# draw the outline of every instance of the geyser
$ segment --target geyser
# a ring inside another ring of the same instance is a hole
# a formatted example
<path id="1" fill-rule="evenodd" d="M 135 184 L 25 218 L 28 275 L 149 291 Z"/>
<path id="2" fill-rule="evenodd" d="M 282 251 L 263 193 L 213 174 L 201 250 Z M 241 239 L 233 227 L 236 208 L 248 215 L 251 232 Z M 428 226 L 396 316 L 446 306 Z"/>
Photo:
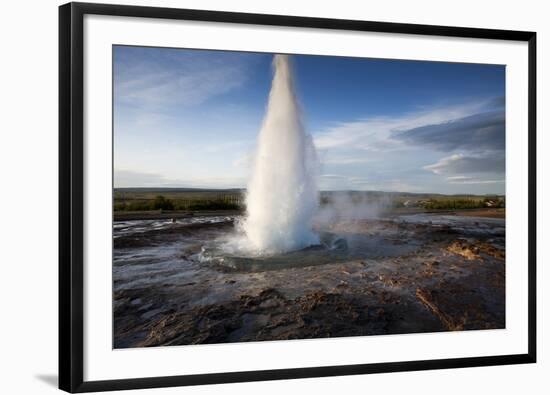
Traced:
<path id="1" fill-rule="evenodd" d="M 300 107 L 294 91 L 292 70 L 289 55 L 275 55 L 273 60 L 274 74 L 266 114 L 259 134 L 253 170 L 248 187 L 246 200 L 247 208 L 246 217 L 242 225 L 246 238 L 246 249 L 255 254 L 262 255 L 272 255 L 300 249 L 318 243 L 320 238 L 312 231 L 312 218 L 318 206 L 318 191 L 316 181 L 318 165 L 314 146 L 310 135 L 305 132 L 301 117 Z"/>

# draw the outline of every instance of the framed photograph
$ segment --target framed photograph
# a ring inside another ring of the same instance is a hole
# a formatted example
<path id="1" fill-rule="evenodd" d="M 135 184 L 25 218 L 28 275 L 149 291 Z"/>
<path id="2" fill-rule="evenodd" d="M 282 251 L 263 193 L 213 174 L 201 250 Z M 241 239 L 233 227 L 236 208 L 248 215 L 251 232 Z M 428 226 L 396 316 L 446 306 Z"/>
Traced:
<path id="1" fill-rule="evenodd" d="M 529 32 L 100 4 L 70 3 L 59 8 L 60 243 L 59 248 L 59 386 L 68 393 L 527 363 L 536 362 L 536 111 L 536 33 Z"/>

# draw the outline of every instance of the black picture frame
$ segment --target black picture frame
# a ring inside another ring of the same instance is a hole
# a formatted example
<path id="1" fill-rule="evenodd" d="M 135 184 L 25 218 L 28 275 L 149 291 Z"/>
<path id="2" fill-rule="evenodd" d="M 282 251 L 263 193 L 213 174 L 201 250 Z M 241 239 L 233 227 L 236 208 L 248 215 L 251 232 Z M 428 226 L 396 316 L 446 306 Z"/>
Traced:
<path id="1" fill-rule="evenodd" d="M 333 19 L 151 7 L 81 3 L 69 3 L 59 7 L 59 388 L 69 392 L 85 392 L 210 384 L 376 373 L 531 363 L 536 361 L 536 32 L 501 30 Z M 523 354 L 349 365 L 207 374 L 139 378 L 101 381 L 83 381 L 83 287 L 84 283 L 83 262 L 83 237 L 85 224 L 83 218 L 83 157 L 84 147 L 83 124 L 83 19 L 86 14 L 216 22 L 361 31 L 500 40 L 522 41 L 528 43 L 528 233 L 528 352 Z"/>

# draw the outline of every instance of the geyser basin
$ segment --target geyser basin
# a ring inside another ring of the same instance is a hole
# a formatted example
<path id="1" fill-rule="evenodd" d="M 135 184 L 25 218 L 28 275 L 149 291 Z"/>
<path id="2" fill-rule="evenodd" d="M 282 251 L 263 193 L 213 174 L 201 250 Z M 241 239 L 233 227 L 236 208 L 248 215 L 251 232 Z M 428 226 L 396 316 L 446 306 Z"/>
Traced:
<path id="1" fill-rule="evenodd" d="M 260 257 L 243 257 L 223 251 L 224 242 L 235 233 L 233 217 L 221 222 L 170 223 L 160 228 L 149 221 L 136 221 L 129 230 L 126 224 L 115 224 L 113 279 L 114 303 L 114 348 L 326 337 L 426 332 L 448 330 L 449 317 L 467 329 L 504 328 L 504 236 L 501 231 L 503 221 L 455 217 L 452 222 L 432 214 L 428 222 L 413 216 L 366 220 L 336 220 L 314 225 L 322 244 L 292 252 Z M 447 318 L 442 321 L 424 305 L 425 301 L 444 310 Z M 446 293 L 429 293 L 435 287 L 444 287 Z M 465 309 L 471 312 L 467 321 L 462 321 Z M 483 225 L 487 233 L 471 232 Z"/>
<path id="2" fill-rule="evenodd" d="M 271 255 L 244 256 L 234 255 L 228 252 L 218 243 L 214 242 L 203 246 L 201 253 L 199 255 L 199 260 L 203 263 L 218 265 L 222 267 L 239 271 L 263 271 L 274 270 L 295 267 L 319 265 L 339 262 L 350 259 L 348 247 L 346 239 L 331 233 L 322 233 L 320 236 L 320 243 L 306 247 L 302 249 L 284 253 Z"/>
<path id="3" fill-rule="evenodd" d="M 321 230 L 318 235 L 320 242 L 302 249 L 279 254 L 265 255 L 243 255 L 238 252 L 228 251 L 226 243 L 221 239 L 212 240 L 204 244 L 197 258 L 202 264 L 211 265 L 215 268 L 226 270 L 248 272 L 259 272 L 331 264 L 336 264 L 348 261 L 371 259 L 382 257 L 391 257 L 406 254 L 414 251 L 421 244 L 413 240 L 407 243 L 401 243 L 392 238 L 379 234 L 375 235 L 363 234 L 339 234 Z"/>

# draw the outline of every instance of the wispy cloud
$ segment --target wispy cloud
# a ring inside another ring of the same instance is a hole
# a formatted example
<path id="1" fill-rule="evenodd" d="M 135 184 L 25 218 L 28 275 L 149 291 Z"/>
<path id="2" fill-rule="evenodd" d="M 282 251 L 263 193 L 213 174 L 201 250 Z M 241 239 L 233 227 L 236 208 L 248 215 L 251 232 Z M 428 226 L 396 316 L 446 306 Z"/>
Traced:
<path id="1" fill-rule="evenodd" d="M 484 100 L 473 103 L 444 107 L 437 107 L 429 108 L 399 116 L 391 117 L 376 117 L 347 122 L 343 122 L 316 133 L 314 141 L 317 148 L 321 150 L 325 149 L 351 147 L 375 151 L 389 151 L 406 147 L 410 144 L 404 141 L 398 133 L 405 131 L 430 125 L 439 124 L 466 117 L 475 113 L 486 107 L 488 102 Z"/>
<path id="2" fill-rule="evenodd" d="M 199 179 L 171 179 L 159 174 L 126 170 L 122 169 L 115 169 L 114 174 L 114 184 L 115 188 L 132 187 L 181 187 L 204 188 L 226 188 L 245 187 L 247 179 L 243 177 L 202 177 Z"/>
<path id="3" fill-rule="evenodd" d="M 463 176 L 455 176 L 453 177 L 447 177 L 447 181 L 452 184 L 498 184 L 503 183 L 506 181 L 503 179 L 482 179 L 473 177 Z"/>
<path id="4" fill-rule="evenodd" d="M 468 154 L 454 154 L 444 158 L 433 164 L 425 166 L 424 169 L 431 171 L 436 174 L 441 175 L 451 175 L 455 174 L 462 175 L 470 173 L 479 174 L 500 174 L 504 173 L 505 167 L 505 157 L 503 152 L 488 151 L 478 155 Z"/>
<path id="5" fill-rule="evenodd" d="M 364 164 L 372 161 L 372 159 L 368 157 L 364 156 L 360 156 L 358 157 L 329 157 L 325 159 L 321 160 L 323 164 L 332 165 L 339 165 L 360 164 Z"/>
<path id="6" fill-rule="evenodd" d="M 254 157 L 254 153 L 251 149 L 250 151 L 244 153 L 232 162 L 232 166 L 236 167 L 251 168 L 253 163 Z"/>
<path id="7" fill-rule="evenodd" d="M 436 106 L 393 117 L 377 117 L 342 123 L 319 132 L 315 133 L 315 144 L 319 151 L 323 170 L 330 174 L 322 180 L 322 185 L 334 188 L 348 187 L 362 189 L 378 189 L 392 191 L 425 191 L 446 184 L 503 184 L 505 167 L 505 118 L 503 98 L 491 98 L 446 107 Z"/>
<path id="8" fill-rule="evenodd" d="M 166 180 L 162 175 L 153 173 L 140 172 L 128 170 L 123 170 L 115 169 L 114 174 L 114 187 L 134 187 L 138 186 L 143 187 L 157 186 L 165 182 Z"/>
<path id="9" fill-rule="evenodd" d="M 422 188 L 415 184 L 404 179 L 398 178 L 391 178 L 385 179 L 378 177 L 365 177 L 349 176 L 337 174 L 323 174 L 320 178 L 320 185 L 323 190 L 378 190 L 400 192 L 406 191 L 413 192 L 417 191 L 418 192 L 422 191 Z"/>
<path id="10" fill-rule="evenodd" d="M 134 52 L 140 52 L 141 48 L 117 47 L 115 51 L 114 83 L 115 95 L 118 103 L 142 107 L 157 109 L 168 106 L 189 106 L 201 104 L 210 98 L 223 94 L 244 84 L 247 76 L 247 65 L 244 57 L 235 57 L 225 53 L 200 52 L 180 52 L 176 49 L 166 49 L 158 48 L 147 56 L 135 56 Z"/>
<path id="11" fill-rule="evenodd" d="M 260 72 L 256 65 L 268 63 L 263 55 L 230 52 L 129 47 L 121 46 L 114 50 L 115 132 L 116 167 L 115 186 L 148 186 L 227 187 L 245 186 L 247 174 L 253 162 L 254 139 L 260 125 L 264 103 L 256 99 L 267 94 L 269 76 L 266 69 Z M 320 161 L 321 189 L 429 190 L 486 190 L 494 187 L 461 186 L 452 184 L 498 183 L 504 176 L 504 99 L 500 97 L 474 101 L 464 92 L 449 92 L 430 96 L 454 101 L 463 100 L 463 104 L 424 106 L 410 112 L 403 112 L 402 103 L 415 101 L 414 91 L 403 87 L 393 93 L 404 100 L 389 100 L 371 111 L 388 116 L 342 118 L 348 111 L 335 110 L 330 116 L 342 121 L 312 132 Z M 362 85 L 356 84 L 338 101 L 349 99 L 349 111 L 355 113 L 366 104 L 353 93 L 362 89 Z M 326 117 L 307 113 L 313 123 L 323 122 Z M 418 99 L 423 103 L 431 99 Z"/>
<path id="12" fill-rule="evenodd" d="M 211 143 L 206 147 L 204 147 L 205 152 L 210 154 L 217 153 L 226 154 L 233 151 L 246 149 L 250 150 L 254 143 L 254 142 L 243 140 L 235 140 L 233 141 L 229 141 L 216 143 L 216 142 Z"/>
<path id="13" fill-rule="evenodd" d="M 453 151 L 458 149 L 491 150 L 497 150 L 504 149 L 505 141 L 505 114 L 503 110 L 480 113 L 459 118 L 400 131 L 393 132 L 392 138 L 404 141 L 408 143 L 432 147 L 437 150 L 446 151 Z"/>
<path id="14" fill-rule="evenodd" d="M 334 179 L 340 180 L 342 179 L 346 180 L 350 178 L 348 177 L 343 175 L 333 174 L 322 174 L 320 177 L 323 179 L 329 179 L 327 180 Z"/>

